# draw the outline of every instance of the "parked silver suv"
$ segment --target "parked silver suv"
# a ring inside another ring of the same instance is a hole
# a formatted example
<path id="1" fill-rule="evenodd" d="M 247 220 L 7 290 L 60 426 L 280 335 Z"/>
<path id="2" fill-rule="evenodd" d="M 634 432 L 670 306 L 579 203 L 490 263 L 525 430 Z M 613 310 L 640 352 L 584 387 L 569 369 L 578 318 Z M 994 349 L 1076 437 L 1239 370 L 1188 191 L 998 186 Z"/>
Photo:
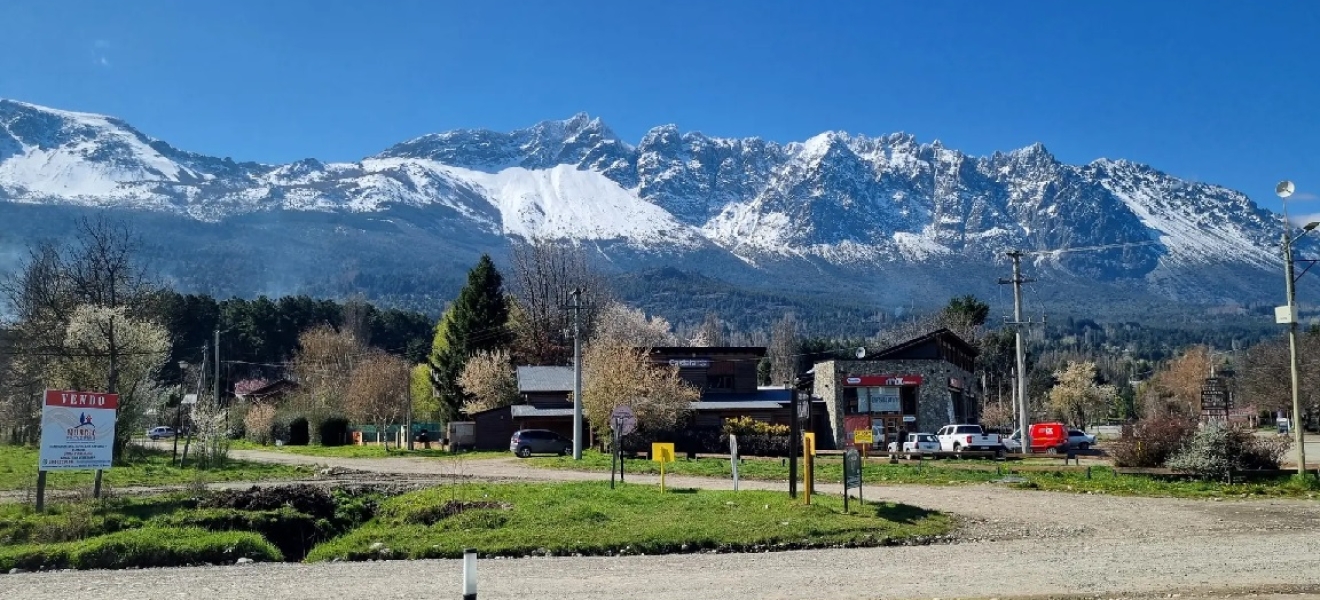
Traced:
<path id="1" fill-rule="evenodd" d="M 538 429 L 524 429 L 516 432 L 512 435 L 509 449 L 521 458 L 526 458 L 535 453 L 544 453 L 566 455 L 572 446 L 572 441 L 550 430 Z"/>

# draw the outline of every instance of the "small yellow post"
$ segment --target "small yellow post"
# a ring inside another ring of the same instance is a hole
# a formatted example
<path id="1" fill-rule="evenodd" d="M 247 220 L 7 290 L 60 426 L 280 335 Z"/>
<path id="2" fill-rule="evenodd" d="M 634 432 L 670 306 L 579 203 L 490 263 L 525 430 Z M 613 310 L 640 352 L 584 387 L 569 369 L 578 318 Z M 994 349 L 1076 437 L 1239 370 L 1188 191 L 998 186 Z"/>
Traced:
<path id="1" fill-rule="evenodd" d="M 674 461 L 675 457 L 674 443 L 658 443 L 653 443 L 651 455 L 653 461 L 660 463 L 660 484 L 661 492 L 664 493 L 665 483 L 665 463 Z"/>

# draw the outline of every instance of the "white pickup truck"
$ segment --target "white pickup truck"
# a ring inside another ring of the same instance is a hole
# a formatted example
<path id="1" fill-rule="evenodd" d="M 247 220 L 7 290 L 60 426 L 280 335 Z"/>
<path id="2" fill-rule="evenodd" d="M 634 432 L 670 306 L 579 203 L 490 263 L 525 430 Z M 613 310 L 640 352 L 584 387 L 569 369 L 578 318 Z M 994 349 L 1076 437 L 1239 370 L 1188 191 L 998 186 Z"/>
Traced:
<path id="1" fill-rule="evenodd" d="M 986 434 L 980 425 L 962 424 L 944 426 L 935 434 L 939 441 L 941 451 L 949 452 L 978 451 L 1005 452 L 1005 445 L 998 434 Z"/>

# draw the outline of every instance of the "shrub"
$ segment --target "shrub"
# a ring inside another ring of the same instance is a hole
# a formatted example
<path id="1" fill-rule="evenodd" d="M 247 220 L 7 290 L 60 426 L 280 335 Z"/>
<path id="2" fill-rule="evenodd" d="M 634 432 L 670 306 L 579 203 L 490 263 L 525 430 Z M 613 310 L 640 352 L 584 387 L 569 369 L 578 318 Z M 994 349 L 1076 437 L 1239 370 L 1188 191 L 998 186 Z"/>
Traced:
<path id="1" fill-rule="evenodd" d="M 1227 427 L 1218 423 L 1209 423 L 1193 435 L 1187 445 L 1168 460 L 1167 465 L 1170 469 L 1189 472 L 1206 479 L 1228 478 L 1232 470 L 1265 469 L 1277 469 L 1282 456 L 1290 449 L 1290 443 L 1281 443 L 1278 438 L 1258 438 L 1250 431 L 1239 428 Z"/>
<path id="2" fill-rule="evenodd" d="M 1176 415 L 1165 414 L 1145 418 L 1134 424 L 1125 425 L 1120 439 L 1116 441 L 1111 452 L 1115 466 L 1148 468 L 1164 466 L 1165 462 L 1185 445 L 1196 429 L 1196 421 Z"/>
<path id="3" fill-rule="evenodd" d="M 269 437 L 273 443 L 276 440 L 288 441 L 290 434 L 290 420 L 276 415 L 271 422 L 269 430 Z"/>
<path id="4" fill-rule="evenodd" d="M 254 405 L 243 418 L 243 425 L 247 432 L 247 438 L 264 446 L 275 442 L 275 406 L 263 405 Z"/>
<path id="5" fill-rule="evenodd" d="M 330 417 L 321 422 L 318 427 L 318 435 L 320 444 L 324 446 L 340 446 L 347 443 L 349 432 L 349 421 L 342 417 Z"/>
<path id="6" fill-rule="evenodd" d="M 310 427 L 308 419 L 304 417 L 296 417 L 289 423 L 289 431 L 287 444 L 294 446 L 307 446 L 310 442 Z"/>
<path id="7" fill-rule="evenodd" d="M 774 424 L 754 419 L 748 415 L 736 418 L 726 419 L 722 428 L 722 439 L 727 440 L 727 435 L 747 436 L 759 435 L 763 436 L 770 435 L 784 436 L 789 435 L 790 429 L 789 425 Z"/>
<path id="8" fill-rule="evenodd" d="M 283 561 L 283 556 L 277 548 L 257 534 L 246 532 L 213 532 L 192 528 L 175 529 L 150 527 L 117 532 L 81 541 L 52 544 L 31 544 L 0 547 L 0 572 L 16 568 L 29 570 L 48 569 L 100 569 L 165 567 L 207 563 L 232 563 L 243 557 L 261 561 Z"/>

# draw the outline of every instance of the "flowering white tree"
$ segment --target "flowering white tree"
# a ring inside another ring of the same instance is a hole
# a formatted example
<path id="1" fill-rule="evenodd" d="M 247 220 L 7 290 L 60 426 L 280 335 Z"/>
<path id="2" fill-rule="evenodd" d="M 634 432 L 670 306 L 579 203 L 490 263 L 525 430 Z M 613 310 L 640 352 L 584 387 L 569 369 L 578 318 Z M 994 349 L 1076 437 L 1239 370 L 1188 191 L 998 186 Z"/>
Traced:
<path id="1" fill-rule="evenodd" d="M 676 339 L 671 325 L 665 318 L 658 316 L 648 317 L 643 310 L 632 308 L 618 302 L 611 302 L 599 314 L 596 325 L 596 340 L 607 340 L 639 348 L 675 345 Z"/>
<path id="2" fill-rule="evenodd" d="M 586 415 L 600 437 L 608 439 L 610 432 L 609 416 L 617 406 L 631 406 L 642 430 L 661 431 L 676 425 L 688 414 L 690 403 L 700 399 L 700 390 L 688 384 L 679 376 L 677 367 L 652 365 L 646 353 L 631 345 L 609 340 L 597 340 L 589 346 L 583 361 L 583 403 Z"/>
<path id="3" fill-rule="evenodd" d="M 119 457 L 131 434 L 139 423 L 147 403 L 145 398 L 154 378 L 169 357 L 170 341 L 168 330 L 158 324 L 129 316 L 126 306 L 111 307 L 83 305 L 75 309 L 68 323 L 64 343 L 66 354 L 61 360 L 51 362 L 47 378 L 49 387 L 89 390 L 105 390 L 108 373 L 113 370 L 117 379 L 117 392 L 120 396 L 114 455 Z"/>
<path id="4" fill-rule="evenodd" d="M 510 353 L 506 348 L 492 351 L 481 351 L 467 360 L 458 382 L 470 397 L 463 405 L 463 412 L 469 415 L 489 409 L 513 404 L 518 398 L 516 375 L 511 362 Z"/>

